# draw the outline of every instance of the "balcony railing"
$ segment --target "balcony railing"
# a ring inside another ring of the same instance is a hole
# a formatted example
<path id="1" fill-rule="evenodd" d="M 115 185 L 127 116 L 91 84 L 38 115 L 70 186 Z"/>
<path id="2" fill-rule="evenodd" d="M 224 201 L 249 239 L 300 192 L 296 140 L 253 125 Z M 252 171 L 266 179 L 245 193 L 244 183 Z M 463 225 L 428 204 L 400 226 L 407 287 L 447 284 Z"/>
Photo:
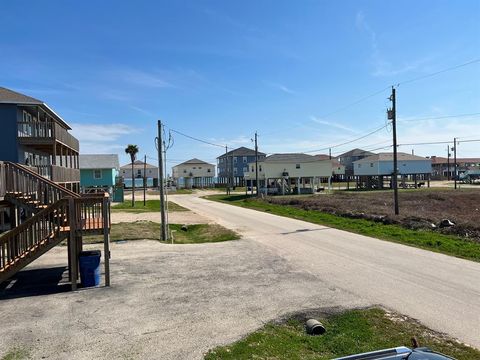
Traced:
<path id="1" fill-rule="evenodd" d="M 52 181 L 60 183 L 73 182 L 80 182 L 80 170 L 73 168 L 68 168 L 55 165 L 39 165 L 41 166 L 36 166 L 37 170 L 36 172 L 40 175 Z"/>
<path id="2" fill-rule="evenodd" d="M 37 141 L 43 139 L 48 140 L 46 139 L 56 140 L 64 144 L 77 152 L 79 149 L 79 141 L 74 137 L 64 128 L 54 121 L 19 121 L 17 124 L 17 137 L 23 139 L 34 139 Z"/>

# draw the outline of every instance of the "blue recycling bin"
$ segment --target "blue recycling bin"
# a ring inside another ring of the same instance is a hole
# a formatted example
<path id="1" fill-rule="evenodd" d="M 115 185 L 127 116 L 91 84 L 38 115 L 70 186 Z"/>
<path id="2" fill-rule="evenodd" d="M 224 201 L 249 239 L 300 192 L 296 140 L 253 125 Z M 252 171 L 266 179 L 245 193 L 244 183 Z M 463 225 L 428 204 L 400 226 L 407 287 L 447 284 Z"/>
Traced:
<path id="1" fill-rule="evenodd" d="M 100 266 L 101 250 L 93 250 L 91 251 L 84 251 L 80 252 L 79 259 L 80 275 L 81 283 L 83 287 L 87 287 L 98 286 L 100 283 Z"/>

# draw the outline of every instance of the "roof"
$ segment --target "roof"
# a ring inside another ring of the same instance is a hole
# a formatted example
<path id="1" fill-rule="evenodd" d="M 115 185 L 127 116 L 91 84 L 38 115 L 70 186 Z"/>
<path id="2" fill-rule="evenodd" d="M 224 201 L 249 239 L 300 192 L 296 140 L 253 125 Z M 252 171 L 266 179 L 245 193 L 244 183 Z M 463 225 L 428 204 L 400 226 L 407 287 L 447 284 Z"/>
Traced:
<path id="1" fill-rule="evenodd" d="M 3 87 L 0 87 L 0 103 L 19 104 L 29 104 L 42 105 L 43 101 L 34 98 L 14 91 Z"/>
<path id="2" fill-rule="evenodd" d="M 206 162 L 202 160 L 195 158 L 189 160 L 184 162 L 177 165 L 176 166 L 192 164 L 202 164 L 214 166 L 215 165 Z"/>
<path id="3" fill-rule="evenodd" d="M 364 162 L 387 161 L 393 161 L 393 153 L 378 153 L 380 154 L 375 154 L 371 156 L 369 156 L 360 160 L 354 161 L 355 163 Z M 397 152 L 397 160 L 400 161 L 419 161 L 430 160 L 430 159 L 423 157 L 401 152 Z"/>
<path id="4" fill-rule="evenodd" d="M 244 147 L 241 147 L 230 151 L 225 154 L 223 154 L 216 158 L 222 158 L 226 156 L 255 156 L 255 150 Z M 262 152 L 258 151 L 258 155 L 261 156 L 265 156 L 266 154 Z"/>
<path id="5" fill-rule="evenodd" d="M 315 156 L 302 153 L 284 153 L 282 154 L 274 154 L 267 157 L 264 161 L 264 162 L 269 163 L 275 163 L 273 162 L 282 163 L 299 163 L 312 162 L 321 161 Z"/>
<path id="6" fill-rule="evenodd" d="M 372 152 L 357 148 L 354 149 L 349 151 L 338 156 L 339 158 L 342 157 L 361 156 L 370 156 L 375 154 Z"/>
<path id="7" fill-rule="evenodd" d="M 319 160 L 328 160 L 333 159 L 330 155 L 322 154 L 318 154 L 313 156 L 315 157 Z"/>
<path id="8" fill-rule="evenodd" d="M 79 161 L 80 169 L 118 169 L 119 165 L 118 154 L 93 154 L 83 155 L 83 154 L 79 156 Z"/>
<path id="9" fill-rule="evenodd" d="M 448 163 L 448 159 L 446 157 L 432 156 L 430 158 L 432 162 L 432 164 L 446 164 Z M 457 158 L 457 164 L 460 163 L 480 163 L 480 158 Z M 449 161 L 451 165 L 454 161 L 454 156 L 451 156 Z"/>
<path id="10" fill-rule="evenodd" d="M 146 168 L 156 168 L 158 167 L 147 163 L 145 163 L 139 160 L 135 160 L 137 161 L 134 161 L 134 168 L 139 169 L 137 168 L 142 168 L 143 170 L 144 166 Z M 122 166 L 121 165 L 121 169 L 131 169 L 131 163 L 129 163 Z"/>
<path id="11" fill-rule="evenodd" d="M 71 128 L 63 119 L 44 102 L 35 98 L 25 95 L 3 87 L 0 87 L 0 104 L 6 104 L 29 105 L 34 105 L 42 107 L 44 111 L 48 112 L 52 116 L 65 127 L 71 131 Z"/>

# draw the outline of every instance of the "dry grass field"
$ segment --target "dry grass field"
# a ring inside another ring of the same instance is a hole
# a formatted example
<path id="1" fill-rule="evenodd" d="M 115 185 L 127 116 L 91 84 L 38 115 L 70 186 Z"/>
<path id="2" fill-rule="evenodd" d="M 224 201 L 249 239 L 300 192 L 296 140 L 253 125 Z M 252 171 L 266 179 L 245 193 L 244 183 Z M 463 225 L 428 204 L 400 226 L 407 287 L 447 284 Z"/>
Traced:
<path id="1" fill-rule="evenodd" d="M 271 197 L 267 201 L 273 204 L 288 205 L 307 210 L 315 210 L 352 218 L 365 218 L 389 224 L 398 224 L 410 229 L 431 228 L 431 224 L 439 225 L 441 220 L 448 219 L 455 223 L 454 227 L 441 229 L 442 233 L 454 234 L 470 238 L 480 242 L 480 189 L 464 189 L 460 190 L 440 189 L 423 189 L 421 190 L 408 190 L 399 192 L 400 215 L 396 217 L 393 210 L 393 193 L 389 191 L 351 192 L 336 192 L 328 195 L 306 196 Z"/>

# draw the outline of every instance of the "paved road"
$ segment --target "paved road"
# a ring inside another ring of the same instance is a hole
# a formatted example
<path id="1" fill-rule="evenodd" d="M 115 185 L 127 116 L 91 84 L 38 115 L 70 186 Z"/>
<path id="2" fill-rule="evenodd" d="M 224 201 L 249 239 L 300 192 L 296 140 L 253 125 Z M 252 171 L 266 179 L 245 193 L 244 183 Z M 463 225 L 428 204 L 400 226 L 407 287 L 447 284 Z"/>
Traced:
<path id="1" fill-rule="evenodd" d="M 253 240 L 268 248 L 287 261 L 290 266 L 299 271 L 308 272 L 334 287 L 370 303 L 382 305 L 417 319 L 434 330 L 445 332 L 473 346 L 480 348 L 480 264 L 473 262 L 329 228 L 291 219 L 220 203 L 212 202 L 193 195 L 171 196 L 171 200 L 240 233 L 249 240 Z"/>

